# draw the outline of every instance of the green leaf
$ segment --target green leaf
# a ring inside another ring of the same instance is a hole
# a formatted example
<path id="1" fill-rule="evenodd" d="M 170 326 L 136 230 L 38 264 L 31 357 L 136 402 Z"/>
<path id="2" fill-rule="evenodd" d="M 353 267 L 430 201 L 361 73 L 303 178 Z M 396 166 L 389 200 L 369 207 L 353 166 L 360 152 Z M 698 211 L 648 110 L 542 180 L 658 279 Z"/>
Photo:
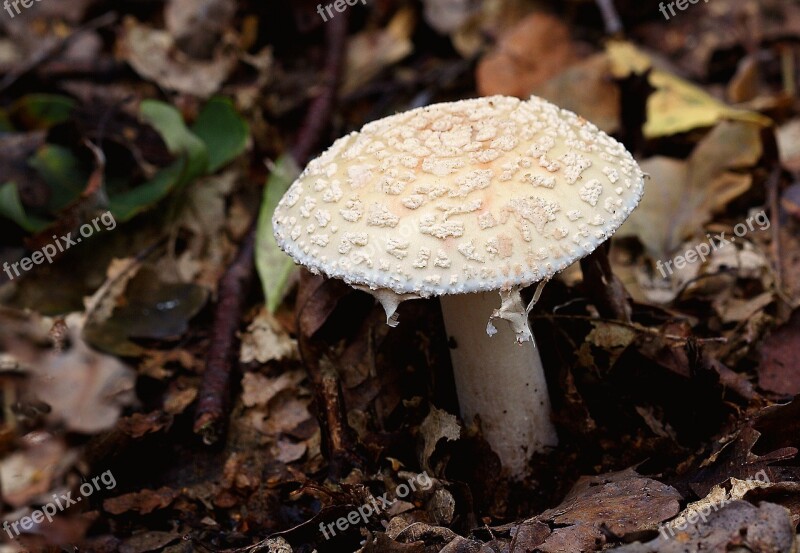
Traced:
<path id="1" fill-rule="evenodd" d="M 0 215 L 11 220 L 27 231 L 33 233 L 41 231 L 50 224 L 46 221 L 36 217 L 27 215 L 21 202 L 16 184 L 12 182 L 8 182 L 0 186 Z"/>
<path id="2" fill-rule="evenodd" d="M 300 171 L 291 155 L 285 154 L 278 159 L 267 181 L 260 210 L 257 230 L 255 259 L 258 272 L 269 311 L 274 313 L 284 297 L 289 277 L 296 266 L 291 258 L 280 249 L 273 235 L 272 218 L 274 211 L 283 195 L 300 173 Z"/>
<path id="3" fill-rule="evenodd" d="M 178 156 L 183 155 L 187 157 L 186 173 L 183 177 L 181 185 L 193 179 L 207 174 L 209 156 L 205 143 L 187 128 L 179 111 L 169 104 L 153 100 L 144 100 L 140 108 L 140 115 L 144 121 L 157 130 L 165 142 L 170 152 Z"/>
<path id="4" fill-rule="evenodd" d="M 28 160 L 28 165 L 36 170 L 49 187 L 51 194 L 47 207 L 49 211 L 54 212 L 58 211 L 79 197 L 84 188 L 89 176 L 81 167 L 80 162 L 69 149 L 57 145 L 45 144 L 32 156 Z"/>
<path id="5" fill-rule="evenodd" d="M 110 198 L 109 203 L 109 208 L 117 222 L 123 222 L 127 221 L 162 199 L 181 182 L 184 173 L 185 159 L 181 159 L 158 172 L 152 180 L 146 183 L 139 185 L 128 191 Z"/>
<path id="6" fill-rule="evenodd" d="M 230 99 L 218 97 L 210 100 L 199 114 L 192 130 L 205 144 L 209 153 L 209 163 L 208 172 L 213 173 L 232 161 L 245 151 L 249 135 L 249 127 L 245 120 L 237 113 Z"/>
<path id="7" fill-rule="evenodd" d="M 127 221 L 167 196 L 173 190 L 181 188 L 193 180 L 206 174 L 208 167 L 208 151 L 204 142 L 188 129 L 179 111 L 169 104 L 153 100 L 146 100 L 141 103 L 140 112 L 141 119 L 151 125 L 161 136 L 170 152 L 179 157 L 174 163 L 158 172 L 153 179 L 109 199 L 109 208 L 116 219 L 121 222 Z"/>
<path id="8" fill-rule="evenodd" d="M 14 132 L 14 127 L 8 116 L 8 113 L 4 110 L 0 108 L 0 133 L 5 132 Z"/>
<path id="9" fill-rule="evenodd" d="M 14 103 L 12 110 L 13 116 L 21 121 L 27 129 L 48 129 L 69 119 L 70 115 L 76 104 L 74 100 L 68 97 L 50 94 L 30 94 L 21 98 Z"/>

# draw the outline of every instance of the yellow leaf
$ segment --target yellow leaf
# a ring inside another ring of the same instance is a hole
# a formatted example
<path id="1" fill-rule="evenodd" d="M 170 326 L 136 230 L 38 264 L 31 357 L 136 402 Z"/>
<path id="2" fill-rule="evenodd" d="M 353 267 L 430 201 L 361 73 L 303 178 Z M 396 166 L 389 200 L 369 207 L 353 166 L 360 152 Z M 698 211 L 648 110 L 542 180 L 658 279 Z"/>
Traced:
<path id="1" fill-rule="evenodd" d="M 722 120 L 734 120 L 748 122 L 763 126 L 770 126 L 773 122 L 769 118 L 754 112 L 732 108 L 707 93 L 701 88 L 683 79 L 655 66 L 649 56 L 628 42 L 612 41 L 607 46 L 607 51 L 611 60 L 612 74 L 619 80 L 633 74 L 641 74 L 650 69 L 649 82 L 655 90 L 648 100 L 647 111 L 647 121 L 643 129 L 646 138 L 655 138 L 677 134 L 699 128 L 712 126 Z"/>

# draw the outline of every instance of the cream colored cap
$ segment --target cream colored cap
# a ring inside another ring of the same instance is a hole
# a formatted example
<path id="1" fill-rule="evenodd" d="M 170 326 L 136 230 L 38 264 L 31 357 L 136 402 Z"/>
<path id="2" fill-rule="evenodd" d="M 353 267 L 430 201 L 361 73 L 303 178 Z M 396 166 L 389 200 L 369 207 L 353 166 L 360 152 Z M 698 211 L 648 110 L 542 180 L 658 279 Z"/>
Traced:
<path id="1" fill-rule="evenodd" d="M 524 102 L 512 97 L 495 96 L 432 105 L 387 117 L 364 126 L 362 130 L 341 138 L 309 165 L 281 200 L 273 216 L 274 233 L 281 249 L 310 270 L 343 280 L 352 285 L 420 297 L 509 289 L 547 279 L 586 255 L 611 236 L 637 205 L 643 192 L 643 174 L 624 146 L 575 114 L 536 97 Z"/>

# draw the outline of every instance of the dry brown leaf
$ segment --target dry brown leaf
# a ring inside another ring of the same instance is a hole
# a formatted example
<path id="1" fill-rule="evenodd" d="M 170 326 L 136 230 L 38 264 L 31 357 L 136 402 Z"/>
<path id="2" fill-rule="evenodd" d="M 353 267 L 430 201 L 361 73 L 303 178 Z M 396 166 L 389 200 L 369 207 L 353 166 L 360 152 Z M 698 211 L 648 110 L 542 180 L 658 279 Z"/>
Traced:
<path id="1" fill-rule="evenodd" d="M 123 56 L 138 74 L 144 78 L 155 82 L 164 88 L 203 98 L 208 98 L 217 92 L 233 70 L 238 62 L 235 52 L 222 40 L 214 58 L 208 61 L 191 59 L 176 49 L 173 37 L 167 31 L 157 30 L 141 24 L 129 17 L 125 21 L 125 33 L 122 40 Z"/>
<path id="2" fill-rule="evenodd" d="M 78 315 L 71 315 L 66 319 L 70 331 L 71 347 L 62 353 L 52 351 L 47 353 L 33 365 L 30 392 L 51 407 L 50 418 L 64 423 L 68 428 L 76 432 L 93 433 L 108 429 L 115 424 L 123 407 L 134 402 L 135 372 L 116 358 L 93 350 L 81 339 L 80 332 L 82 324 Z"/>
<path id="3" fill-rule="evenodd" d="M 758 368 L 759 386 L 763 389 L 784 396 L 792 396 L 800 394 L 800 365 L 798 361 L 800 357 L 800 310 L 795 310 L 789 322 L 772 333 L 762 345 L 761 361 Z"/>
<path id="4" fill-rule="evenodd" d="M 34 442 L 29 448 L 18 450 L 0 461 L 0 485 L 3 501 L 16 508 L 22 507 L 30 504 L 38 497 L 46 495 L 53 485 L 53 480 L 61 475 L 68 465 L 77 458 L 77 454 L 69 452 L 63 441 L 59 439 L 47 439 L 40 442 Z"/>
<path id="5" fill-rule="evenodd" d="M 430 411 L 420 426 L 419 431 L 424 444 L 422 449 L 420 463 L 423 468 L 428 471 L 432 471 L 430 464 L 430 459 L 439 441 L 443 439 L 450 441 L 459 440 L 461 429 L 458 420 L 455 416 L 437 408 L 432 406 Z"/>
<path id="6" fill-rule="evenodd" d="M 291 360 L 299 359 L 297 341 L 291 338 L 267 309 L 262 307 L 258 314 L 242 336 L 241 341 L 240 362 L 245 363 L 256 362 L 263 364 L 270 361 Z"/>
<path id="7" fill-rule="evenodd" d="M 396 14 L 385 28 L 377 30 L 364 31 L 349 38 L 347 52 L 347 61 L 340 93 L 344 95 L 350 94 L 369 81 L 385 68 L 403 59 L 413 51 L 413 44 L 410 39 L 415 26 L 413 9 L 402 9 Z"/>
<path id="8" fill-rule="evenodd" d="M 573 46 L 568 28 L 559 20 L 553 16 L 545 13 L 533 13 L 522 20 L 505 33 L 494 50 L 483 58 L 477 67 L 476 74 L 478 93 L 484 96 L 499 94 L 527 99 L 535 89 L 577 61 L 577 57 Z"/>
<path id="9" fill-rule="evenodd" d="M 159 509 L 162 509 L 168 506 L 180 495 L 179 491 L 166 487 L 162 487 L 157 490 L 153 490 L 145 489 L 141 491 L 127 494 L 111 498 L 105 499 L 103 503 L 103 508 L 110 513 L 117 515 L 131 511 L 137 512 L 141 514 L 147 514 Z"/>
<path id="10" fill-rule="evenodd" d="M 276 395 L 285 390 L 293 390 L 305 377 L 304 371 L 298 370 L 292 370 L 281 374 L 276 378 L 270 378 L 258 373 L 250 372 L 244 374 L 242 381 L 242 401 L 246 407 L 266 407 L 269 403 Z"/>
<path id="11" fill-rule="evenodd" d="M 533 88 L 531 92 L 579 115 L 590 121 L 603 131 L 610 134 L 615 133 L 620 127 L 620 93 L 611 74 L 611 63 L 607 54 L 601 53 L 589 57 L 569 67 L 546 82 Z"/>
<path id="12" fill-rule="evenodd" d="M 637 236 L 654 259 L 666 260 L 684 239 L 703 235 L 703 225 L 710 220 L 713 213 L 723 208 L 732 200 L 747 190 L 752 183 L 752 177 L 748 174 L 733 173 L 728 170 L 750 167 L 761 157 L 760 127 L 749 123 L 724 121 L 715 127 L 697 146 L 687 162 L 658 156 L 641 161 L 642 170 L 650 176 L 645 182 L 644 196 L 639 206 L 617 232 L 617 236 Z"/>

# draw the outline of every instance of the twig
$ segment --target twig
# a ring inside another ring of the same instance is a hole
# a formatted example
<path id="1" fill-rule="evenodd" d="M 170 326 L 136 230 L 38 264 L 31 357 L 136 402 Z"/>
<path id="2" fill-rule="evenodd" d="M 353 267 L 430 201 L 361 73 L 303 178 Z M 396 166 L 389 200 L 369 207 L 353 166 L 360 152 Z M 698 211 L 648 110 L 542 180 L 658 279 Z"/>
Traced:
<path id="1" fill-rule="evenodd" d="M 309 108 L 295 144 L 291 151 L 292 155 L 300 166 L 305 164 L 329 124 L 339 85 L 345 55 L 348 24 L 347 10 L 326 24 L 326 45 L 327 53 L 320 92 L 315 98 Z"/>
<path id="2" fill-rule="evenodd" d="M 660 330 L 644 326 L 637 323 L 593 317 L 584 315 L 567 315 L 549 314 L 544 313 L 530 316 L 533 319 L 540 319 L 555 320 L 553 319 L 584 321 L 595 323 L 601 323 L 628 328 L 642 333 L 665 338 L 670 340 L 684 342 L 691 339 L 697 342 L 710 342 L 727 343 L 728 339 L 724 337 L 700 338 L 685 337 L 676 335 L 662 333 Z"/>
<path id="3" fill-rule="evenodd" d="M 620 280 L 613 274 L 608 257 L 609 241 L 597 247 L 592 253 L 580 261 L 581 268 L 584 276 L 583 281 L 585 289 L 601 316 L 610 319 L 616 319 L 627 322 L 631 322 L 631 309 L 628 299 L 628 294 Z"/>
<path id="4" fill-rule="evenodd" d="M 779 201 L 779 192 L 782 168 L 777 163 L 766 183 L 770 214 L 772 219 L 771 223 L 772 241 L 772 252 L 774 268 L 776 279 L 776 289 L 782 289 L 783 279 L 781 232 L 780 217 L 781 213 Z"/>
<path id="5" fill-rule="evenodd" d="M 609 35 L 616 35 L 622 33 L 623 27 L 621 20 L 612 0 L 596 0 L 596 3 L 600 11 L 603 18 L 606 32 Z"/>
<path id="6" fill-rule="evenodd" d="M 49 47 L 45 48 L 33 56 L 19 67 L 7 73 L 0 83 L 0 92 L 4 91 L 11 86 L 23 76 L 34 70 L 41 64 L 60 53 L 74 40 L 82 33 L 96 30 L 116 22 L 118 17 L 116 12 L 108 12 L 88 22 L 84 25 L 76 29 L 67 36 L 57 42 Z"/>
<path id="7" fill-rule="evenodd" d="M 222 278 L 219 285 L 219 300 L 216 307 L 210 345 L 206 367 L 196 409 L 194 431 L 202 436 L 204 442 L 209 445 L 214 444 L 222 434 L 221 421 L 227 409 L 230 374 L 238 342 L 236 334 L 240 324 L 245 301 L 253 279 L 254 267 L 255 233 L 255 221 L 251 226 L 234 261 Z"/>
<path id="8" fill-rule="evenodd" d="M 194 431 L 202 436 L 205 443 L 210 445 L 219 440 L 223 431 L 223 423 L 229 401 L 230 377 L 236 358 L 235 349 L 238 344 L 236 334 L 241 322 L 246 297 L 253 279 L 254 267 L 254 254 L 257 226 L 255 222 L 250 228 L 235 261 L 223 276 L 219 286 L 219 300 L 215 313 L 207 364 L 195 414 Z M 325 46 L 328 52 L 321 92 L 311 103 L 295 144 L 291 151 L 293 157 L 301 166 L 305 164 L 319 141 L 322 133 L 329 125 L 344 59 L 348 27 L 346 14 L 342 14 L 328 23 Z"/>

